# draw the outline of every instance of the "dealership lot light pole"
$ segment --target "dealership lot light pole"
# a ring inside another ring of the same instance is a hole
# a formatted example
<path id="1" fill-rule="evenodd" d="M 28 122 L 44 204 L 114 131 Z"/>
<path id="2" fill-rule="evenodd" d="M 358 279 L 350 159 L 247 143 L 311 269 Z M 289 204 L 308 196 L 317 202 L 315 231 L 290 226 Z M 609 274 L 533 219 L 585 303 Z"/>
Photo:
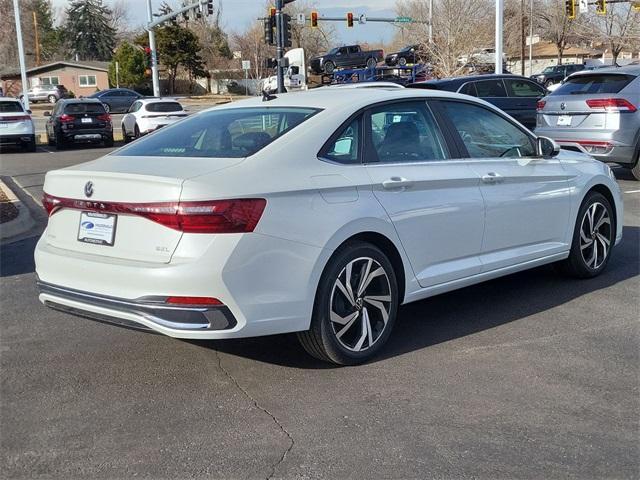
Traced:
<path id="1" fill-rule="evenodd" d="M 15 22 L 20 66 L 22 87 L 23 103 L 25 110 L 29 109 L 28 89 L 27 80 L 25 61 L 23 42 L 22 37 L 20 16 L 19 9 L 18 0 L 13 0 Z"/>
<path id="2" fill-rule="evenodd" d="M 495 36 L 495 74 L 503 74 L 502 64 L 503 54 L 503 38 L 504 4 L 504 0 L 496 0 L 496 13 Z"/>

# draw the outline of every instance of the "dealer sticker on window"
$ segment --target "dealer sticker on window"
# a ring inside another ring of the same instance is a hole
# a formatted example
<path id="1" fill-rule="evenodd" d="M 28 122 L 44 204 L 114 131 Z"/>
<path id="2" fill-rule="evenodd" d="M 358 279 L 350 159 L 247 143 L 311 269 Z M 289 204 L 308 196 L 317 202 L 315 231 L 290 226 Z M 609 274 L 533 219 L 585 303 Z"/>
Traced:
<path id="1" fill-rule="evenodd" d="M 84 242 L 99 245 L 114 246 L 115 233 L 117 221 L 117 216 L 112 214 L 107 214 L 95 212 L 86 212 L 82 211 L 80 217 L 80 221 L 78 235 L 78 240 Z"/>

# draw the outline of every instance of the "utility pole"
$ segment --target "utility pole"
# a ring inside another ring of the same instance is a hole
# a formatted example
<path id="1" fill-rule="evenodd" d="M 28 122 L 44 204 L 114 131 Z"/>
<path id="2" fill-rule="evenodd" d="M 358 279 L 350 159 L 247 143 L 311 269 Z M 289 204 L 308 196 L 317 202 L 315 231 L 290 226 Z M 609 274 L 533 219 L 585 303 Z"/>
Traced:
<path id="1" fill-rule="evenodd" d="M 533 75 L 533 18 L 533 0 L 530 0 L 530 4 L 529 27 L 529 75 Z"/>
<path id="2" fill-rule="evenodd" d="M 503 64 L 503 34 L 504 0 L 496 0 L 496 13 L 495 36 L 495 74 L 502 74 L 503 70 L 502 68 Z"/>
<path id="3" fill-rule="evenodd" d="M 282 66 L 282 60 L 284 56 L 284 42 L 283 14 L 282 10 L 284 6 L 284 0 L 276 0 L 276 49 L 277 71 L 277 89 L 278 93 L 284 93 L 284 74 Z"/>
<path id="4" fill-rule="evenodd" d="M 20 14 L 19 9 L 18 0 L 13 0 L 15 22 L 19 56 L 21 75 L 23 102 L 24 110 L 29 110 L 28 88 L 24 52 L 21 28 Z"/>
<path id="5" fill-rule="evenodd" d="M 429 14 L 428 21 L 429 19 L 428 31 L 428 35 L 429 43 L 432 44 L 433 42 L 433 0 L 429 0 L 429 11 L 428 16 Z"/>
<path id="6" fill-rule="evenodd" d="M 520 24 L 521 30 L 521 50 L 520 54 L 521 68 L 521 75 L 524 76 L 525 74 L 525 43 L 526 45 L 525 38 L 525 0 L 521 0 Z"/>
<path id="7" fill-rule="evenodd" d="M 36 62 L 36 66 L 40 66 L 40 49 L 39 36 L 38 27 L 37 16 L 35 11 L 32 11 L 34 27 L 35 37 L 35 44 Z"/>
<path id="8" fill-rule="evenodd" d="M 149 42 L 149 46 L 151 50 L 151 68 L 152 72 L 153 92 L 154 97 L 160 97 L 160 92 L 159 77 L 157 59 L 157 52 L 155 38 L 155 34 L 152 27 L 148 29 Z M 147 0 L 147 18 L 149 23 L 153 23 L 153 18 L 151 0 Z"/>

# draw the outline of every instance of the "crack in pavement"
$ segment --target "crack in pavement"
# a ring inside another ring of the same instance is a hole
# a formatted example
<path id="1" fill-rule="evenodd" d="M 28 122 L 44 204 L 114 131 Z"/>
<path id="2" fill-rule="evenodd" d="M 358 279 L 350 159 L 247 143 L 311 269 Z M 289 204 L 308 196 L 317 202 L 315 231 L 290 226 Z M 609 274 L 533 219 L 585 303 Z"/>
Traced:
<path id="1" fill-rule="evenodd" d="M 271 471 L 265 478 L 266 480 L 270 480 L 275 473 L 279 465 L 283 463 L 286 457 L 293 447 L 295 442 L 292 436 L 282 424 L 275 415 L 265 408 L 261 406 L 255 398 L 248 393 L 246 389 L 242 387 L 231 373 L 222 365 L 220 353 L 216 350 L 215 350 L 219 368 L 246 397 L 253 403 L 255 407 L 268 415 L 277 426 L 287 437 L 290 444 L 284 451 L 278 461 L 271 466 Z"/>

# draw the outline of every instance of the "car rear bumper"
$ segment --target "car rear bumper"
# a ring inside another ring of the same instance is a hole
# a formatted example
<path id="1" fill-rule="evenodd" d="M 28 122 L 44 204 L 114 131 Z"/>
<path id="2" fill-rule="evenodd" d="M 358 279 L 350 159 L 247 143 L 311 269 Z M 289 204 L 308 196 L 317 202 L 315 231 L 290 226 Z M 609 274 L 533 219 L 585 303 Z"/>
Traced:
<path id="1" fill-rule="evenodd" d="M 65 141 L 77 143 L 103 141 L 112 138 L 113 134 L 112 130 L 101 129 L 99 130 L 80 130 L 75 130 L 63 132 L 63 137 Z"/>
<path id="2" fill-rule="evenodd" d="M 0 134 L 0 145 L 21 145 L 30 143 L 35 142 L 35 134 L 31 133 L 19 134 Z"/>

